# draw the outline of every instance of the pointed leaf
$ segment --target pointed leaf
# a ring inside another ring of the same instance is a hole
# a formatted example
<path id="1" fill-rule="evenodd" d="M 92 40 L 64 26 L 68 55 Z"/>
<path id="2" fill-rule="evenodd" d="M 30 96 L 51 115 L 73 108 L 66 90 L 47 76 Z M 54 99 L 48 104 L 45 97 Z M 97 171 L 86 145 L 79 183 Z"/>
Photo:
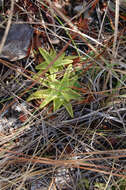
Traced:
<path id="1" fill-rule="evenodd" d="M 67 65 L 73 63 L 73 60 L 65 59 L 61 62 L 62 63 L 59 65 L 64 65 L 62 66 Z"/>
<path id="2" fill-rule="evenodd" d="M 74 118 L 73 111 L 71 103 L 65 102 L 63 104 L 66 109 L 72 118 L 73 116 Z"/>
<path id="3" fill-rule="evenodd" d="M 68 89 L 65 91 L 61 92 L 65 99 L 65 100 L 69 102 L 70 100 L 75 99 L 80 100 L 81 98 L 80 94 L 73 90 L 69 88 L 70 89 Z"/>
<path id="4" fill-rule="evenodd" d="M 57 67 L 61 66 L 64 60 L 65 53 L 64 53 L 58 57 L 54 64 L 55 67 Z"/>
<path id="5" fill-rule="evenodd" d="M 50 56 L 50 55 L 45 49 L 41 48 L 39 48 L 39 50 L 41 54 L 44 58 L 48 65 L 52 60 L 52 56 Z"/>
<path id="6" fill-rule="evenodd" d="M 63 102 L 63 99 L 59 98 L 57 98 L 53 100 L 53 104 L 54 112 L 60 108 L 63 104 L 64 100 Z"/>
<path id="7" fill-rule="evenodd" d="M 49 87 L 52 89 L 58 90 L 60 84 L 58 80 L 54 80 L 56 81 L 53 81 L 49 83 Z"/>
<path id="8" fill-rule="evenodd" d="M 58 97 L 54 94 L 52 92 L 51 94 L 47 96 L 43 102 L 41 104 L 39 108 L 40 108 L 40 109 L 44 107 L 48 104 L 53 100 Z"/>
<path id="9" fill-rule="evenodd" d="M 67 68 L 65 73 L 64 74 L 63 80 L 64 79 L 69 78 L 73 71 L 71 63 Z"/>
<path id="10" fill-rule="evenodd" d="M 69 87 L 70 87 L 74 86 L 78 78 L 79 77 L 75 76 L 70 79 L 69 80 Z"/>
<path id="11" fill-rule="evenodd" d="M 30 101 L 34 99 L 40 99 L 45 98 L 51 93 L 51 89 L 46 89 L 48 90 L 39 90 L 35 92 L 28 97 L 27 101 Z"/>
<path id="12" fill-rule="evenodd" d="M 40 70 L 45 70 L 46 69 L 48 65 L 46 61 L 45 61 L 41 63 L 35 67 L 35 69 Z"/>
<path id="13" fill-rule="evenodd" d="M 53 75 L 51 74 L 56 74 L 57 71 L 58 73 L 58 68 L 53 66 L 52 65 L 49 69 L 50 74 Z"/>
<path id="14" fill-rule="evenodd" d="M 69 79 L 62 79 L 60 83 L 60 89 L 58 89 L 62 91 L 65 90 L 67 87 L 68 89 L 70 85 L 69 84 Z"/>

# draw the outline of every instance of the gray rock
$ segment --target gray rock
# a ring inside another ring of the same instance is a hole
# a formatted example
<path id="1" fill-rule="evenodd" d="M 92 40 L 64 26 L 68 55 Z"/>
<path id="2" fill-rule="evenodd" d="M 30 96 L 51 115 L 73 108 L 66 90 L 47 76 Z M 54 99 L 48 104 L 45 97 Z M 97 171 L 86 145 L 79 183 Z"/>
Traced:
<path id="1" fill-rule="evenodd" d="M 30 45 L 31 40 L 33 35 L 33 31 L 34 31 L 32 27 L 28 24 L 12 24 L 9 31 L 6 41 L 2 50 L 2 53 L 0 54 L 0 58 L 6 58 L 11 61 L 15 61 L 23 58 L 27 56 L 28 49 Z M 4 29 L 0 29 L 0 41 L 2 40 L 4 33 Z"/>

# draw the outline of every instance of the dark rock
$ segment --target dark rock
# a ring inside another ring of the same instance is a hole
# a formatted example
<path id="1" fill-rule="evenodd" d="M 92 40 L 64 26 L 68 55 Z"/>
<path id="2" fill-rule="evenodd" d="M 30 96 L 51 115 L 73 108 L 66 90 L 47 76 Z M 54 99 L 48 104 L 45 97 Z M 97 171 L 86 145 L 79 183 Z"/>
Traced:
<path id="1" fill-rule="evenodd" d="M 30 44 L 33 34 L 34 29 L 28 24 L 12 24 L 9 31 L 6 41 L 2 50 L 2 53 L 0 54 L 0 58 L 6 58 L 11 61 L 15 61 L 23 58 L 27 56 L 28 52 L 28 47 L 29 49 Z M 4 33 L 4 29 L 0 29 L 0 41 L 2 40 Z"/>

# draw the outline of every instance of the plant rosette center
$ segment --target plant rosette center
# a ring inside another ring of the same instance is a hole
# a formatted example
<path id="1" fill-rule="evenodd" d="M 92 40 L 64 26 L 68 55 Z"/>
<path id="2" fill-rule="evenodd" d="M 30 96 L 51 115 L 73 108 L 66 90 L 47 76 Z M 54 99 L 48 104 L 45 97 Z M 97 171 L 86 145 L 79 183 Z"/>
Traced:
<path id="1" fill-rule="evenodd" d="M 56 63 L 55 62 L 53 67 L 53 64 L 52 67 L 48 72 L 49 74 L 46 73 L 47 79 L 46 77 L 43 81 L 40 77 L 40 80 L 43 86 L 47 88 L 48 89 L 44 89 L 38 90 L 30 95 L 27 100 L 29 101 L 37 99 L 41 99 L 43 100 L 41 104 L 40 105 L 40 109 L 44 108 L 47 105 L 51 102 L 53 102 L 53 110 L 54 112 L 60 108 L 62 106 L 64 106 L 72 118 L 73 116 L 73 111 L 72 106 L 70 102 L 72 100 L 79 100 L 81 99 L 81 95 L 76 91 L 71 88 L 74 86 L 78 83 L 78 81 L 77 83 L 78 78 L 75 74 L 74 70 L 73 72 L 72 64 L 68 64 L 68 65 L 64 74 L 62 78 L 61 79 L 57 79 L 57 74 L 52 72 L 52 71 L 64 70 L 60 67 L 59 66 L 63 66 L 64 64 L 62 63 L 64 59 L 64 56 L 62 56 L 62 60 L 60 57 L 60 60 L 62 64 L 60 65 L 58 64 L 58 67 L 55 69 L 54 67 L 56 67 Z M 35 74 L 33 78 L 35 79 L 39 77 L 42 73 L 43 70 L 42 63 L 36 67 L 40 70 L 37 74 Z M 50 62 L 48 61 L 46 61 L 47 62 L 46 67 L 47 67 Z M 70 61 L 66 61 L 70 63 L 72 62 L 71 58 L 70 56 Z M 45 61 L 44 63 L 44 69 L 46 69 L 45 67 Z M 43 56 L 45 59 L 46 60 L 47 58 Z M 50 61 L 52 61 L 51 58 Z M 41 68 L 40 66 L 41 64 Z"/>

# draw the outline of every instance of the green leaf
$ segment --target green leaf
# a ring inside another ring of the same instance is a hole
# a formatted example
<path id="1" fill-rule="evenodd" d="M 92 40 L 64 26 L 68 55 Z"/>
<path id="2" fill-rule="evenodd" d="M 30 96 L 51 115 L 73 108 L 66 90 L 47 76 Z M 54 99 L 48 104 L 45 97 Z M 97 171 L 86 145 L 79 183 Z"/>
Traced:
<path id="1" fill-rule="evenodd" d="M 59 66 L 63 65 L 63 64 L 65 53 L 64 53 L 58 57 L 54 64 L 55 67 L 59 67 Z M 54 56 L 54 58 L 55 58 L 55 57 Z"/>
<path id="2" fill-rule="evenodd" d="M 60 108 L 63 104 L 64 100 L 63 102 L 63 99 L 59 98 L 57 98 L 53 100 L 53 104 L 54 112 Z"/>
<path id="3" fill-rule="evenodd" d="M 39 90 L 35 92 L 28 97 L 27 101 L 30 101 L 34 99 L 40 99 L 45 98 L 51 93 L 51 89 L 46 89 L 44 90 Z"/>
<path id="4" fill-rule="evenodd" d="M 50 56 L 50 55 L 45 49 L 41 48 L 39 48 L 39 50 L 41 54 L 44 58 L 48 65 L 52 60 L 52 56 Z"/>
<path id="5" fill-rule="evenodd" d="M 45 50 L 41 48 L 39 48 L 39 50 L 41 54 L 44 58 L 46 61 L 45 61 L 38 65 L 36 67 L 37 70 L 41 69 L 42 70 L 46 69 L 48 65 L 49 64 L 54 60 L 56 56 L 56 52 L 55 51 L 51 51 L 50 54 Z M 59 67 L 69 64 L 73 62 L 72 57 L 72 55 L 69 59 L 67 58 L 63 58 L 65 57 L 65 53 L 64 53 L 60 56 L 59 56 L 52 66 L 49 68 L 52 69 L 53 67 L 54 71 L 52 72 L 56 72 L 56 68 L 58 69 Z"/>
<path id="6" fill-rule="evenodd" d="M 73 111 L 71 103 L 65 101 L 63 104 L 63 105 L 66 109 L 72 118 L 74 117 L 73 112 Z"/>
<path id="7" fill-rule="evenodd" d="M 43 62 L 35 67 L 35 69 L 40 70 L 45 70 L 47 67 L 48 66 L 46 61 Z"/>
<path id="8" fill-rule="evenodd" d="M 78 78 L 79 77 L 75 76 L 70 79 L 69 80 L 69 85 L 70 87 L 75 86 L 75 84 Z"/>
<path id="9" fill-rule="evenodd" d="M 53 81 L 49 83 L 49 87 L 52 89 L 57 90 L 59 89 L 60 83 L 58 80 L 54 80 L 56 81 Z"/>
<path id="10" fill-rule="evenodd" d="M 67 59 L 62 59 L 64 58 L 63 56 L 61 60 L 61 58 L 56 60 L 55 65 L 55 66 L 60 67 L 58 66 L 63 66 L 69 64 L 73 62 L 73 60 Z"/>
<path id="11" fill-rule="evenodd" d="M 51 92 L 53 93 L 49 94 L 41 104 L 39 108 L 40 108 L 40 109 L 44 107 L 48 104 L 53 100 L 58 97 L 54 94 L 56 93 Z"/>
<path id="12" fill-rule="evenodd" d="M 65 90 L 67 88 L 69 88 L 70 84 L 69 83 L 69 79 L 62 79 L 60 83 L 60 89 L 58 89 L 62 91 Z"/>
<path id="13" fill-rule="evenodd" d="M 74 77 L 70 78 L 72 79 L 67 78 L 63 78 L 60 83 L 61 85 L 60 86 L 60 90 L 64 90 L 73 86 L 74 86 L 75 82 L 76 82 L 78 77 L 76 76 Z"/>
<path id="14" fill-rule="evenodd" d="M 67 79 L 70 78 L 71 74 L 73 73 L 73 69 L 71 64 L 69 65 L 68 66 L 65 73 L 64 74 L 63 79 Z"/>
<path id="15" fill-rule="evenodd" d="M 65 99 L 65 100 L 69 102 L 69 101 L 73 99 L 77 99 L 80 100 L 81 98 L 80 94 L 73 90 L 69 88 L 70 89 L 68 89 L 64 92 L 65 91 L 61 92 Z"/>
<path id="16" fill-rule="evenodd" d="M 73 85 L 71 85 L 78 88 L 82 88 L 82 87 L 78 81 L 75 81 Z"/>
<path id="17" fill-rule="evenodd" d="M 58 73 L 58 68 L 56 67 L 51 66 L 49 69 L 49 71 L 51 75 L 56 73 L 57 71 Z"/>

